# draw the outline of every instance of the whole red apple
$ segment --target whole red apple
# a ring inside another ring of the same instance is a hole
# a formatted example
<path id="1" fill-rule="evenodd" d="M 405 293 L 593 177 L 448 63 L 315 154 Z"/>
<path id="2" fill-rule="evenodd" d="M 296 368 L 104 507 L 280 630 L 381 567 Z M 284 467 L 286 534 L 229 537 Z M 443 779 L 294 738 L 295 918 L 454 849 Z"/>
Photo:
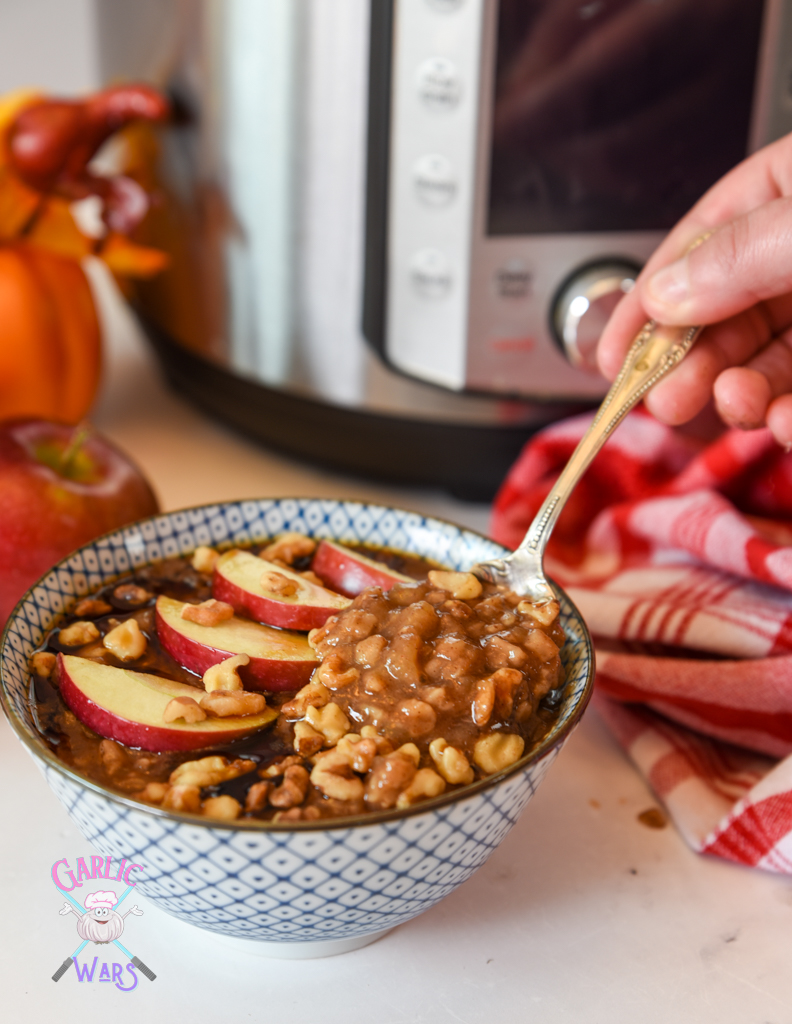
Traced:
<path id="1" fill-rule="evenodd" d="M 138 468 L 120 450 L 91 429 L 38 420 L 14 420 L 0 424 L 0 628 L 23 593 L 57 561 L 92 538 L 158 511 L 156 496 Z"/>

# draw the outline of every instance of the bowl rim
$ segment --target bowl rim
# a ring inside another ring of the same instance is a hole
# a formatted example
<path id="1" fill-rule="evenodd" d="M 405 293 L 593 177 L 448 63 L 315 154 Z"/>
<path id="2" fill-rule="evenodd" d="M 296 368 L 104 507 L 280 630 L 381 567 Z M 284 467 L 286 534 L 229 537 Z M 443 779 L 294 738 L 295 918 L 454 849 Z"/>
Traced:
<path id="1" fill-rule="evenodd" d="M 11 625 L 25 602 L 44 579 L 86 548 L 152 521 L 213 507 L 224 507 L 265 501 L 326 502 L 357 505 L 384 510 L 418 515 L 425 519 L 445 524 L 508 551 L 506 547 L 473 529 L 436 515 L 360 499 L 353 499 L 286 495 L 281 497 L 260 497 L 201 503 L 147 516 L 101 534 L 71 551 L 52 566 L 28 588 L 13 608 L 0 635 L 0 702 L 6 717 L 18 738 L 33 756 L 71 781 L 106 799 L 120 804 L 132 810 L 194 827 L 200 824 L 207 828 L 254 833 L 324 832 L 399 821 L 474 797 L 523 771 L 549 754 L 566 740 L 583 715 L 592 697 L 595 671 L 593 644 L 588 628 L 578 608 L 563 588 L 549 577 L 554 590 L 561 595 L 581 627 L 588 667 L 585 684 L 572 713 L 557 734 L 547 737 L 510 766 L 477 781 L 406 808 L 364 812 L 359 814 L 304 821 L 275 822 L 259 819 L 224 821 L 166 809 L 134 799 L 93 781 L 59 760 L 42 739 L 32 734 L 11 705 L 8 697 L 3 661 Z M 68 612 L 55 616 L 55 622 Z"/>

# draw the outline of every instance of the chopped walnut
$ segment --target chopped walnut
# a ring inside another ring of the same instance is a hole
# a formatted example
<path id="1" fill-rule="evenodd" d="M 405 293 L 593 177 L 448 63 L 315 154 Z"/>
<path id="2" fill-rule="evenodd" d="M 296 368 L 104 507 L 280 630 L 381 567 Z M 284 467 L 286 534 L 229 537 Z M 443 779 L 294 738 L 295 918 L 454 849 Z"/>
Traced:
<path id="1" fill-rule="evenodd" d="M 206 711 L 200 706 L 196 700 L 188 696 L 182 696 L 171 699 L 163 713 L 163 721 L 168 723 L 183 719 L 185 723 L 193 723 L 205 720 L 207 716 Z"/>
<path id="2" fill-rule="evenodd" d="M 517 606 L 517 612 L 523 616 L 528 616 L 540 625 L 545 627 L 551 625 L 558 616 L 560 609 L 559 605 L 557 601 L 551 601 L 543 603 L 534 603 L 528 600 L 523 600 Z"/>
<path id="3" fill-rule="evenodd" d="M 201 788 L 216 785 L 247 773 L 255 768 L 255 761 L 239 759 L 229 763 L 227 758 L 219 755 L 213 755 L 200 759 L 184 762 L 171 772 L 169 780 L 172 786 L 195 786 Z"/>
<path id="4" fill-rule="evenodd" d="M 203 674 L 203 682 L 207 693 L 218 690 L 227 691 L 237 691 L 243 689 L 243 684 L 238 672 L 238 668 L 246 666 L 251 662 L 249 656 L 245 654 L 235 655 L 211 667 Z"/>
<path id="5" fill-rule="evenodd" d="M 377 743 L 375 739 L 354 734 L 348 733 L 338 741 L 336 748 L 338 755 L 346 758 L 348 764 L 355 772 L 364 773 L 369 771 L 374 759 L 378 752 Z"/>
<path id="6" fill-rule="evenodd" d="M 327 687 L 332 690 L 340 689 L 357 681 L 360 676 L 359 669 L 352 667 L 341 671 L 338 666 L 339 659 L 331 653 L 314 672 L 313 680 L 323 683 Z"/>
<path id="7" fill-rule="evenodd" d="M 355 775 L 345 756 L 335 749 L 327 752 L 315 765 L 310 776 L 311 783 L 319 789 L 325 796 L 342 801 L 359 801 L 364 795 L 364 785 L 362 780 Z"/>
<path id="8" fill-rule="evenodd" d="M 43 678 L 49 678 L 56 665 L 56 655 L 50 652 L 40 651 L 33 654 L 30 660 L 30 668 L 33 673 Z"/>
<path id="9" fill-rule="evenodd" d="M 343 735 L 350 731 L 350 722 L 340 707 L 334 703 L 330 703 L 322 708 L 308 707 L 306 711 L 306 720 L 315 730 L 323 735 L 329 746 L 334 746 Z"/>
<path id="10" fill-rule="evenodd" d="M 444 779 L 451 784 L 467 784 L 473 781 L 474 773 L 464 753 L 455 747 L 449 745 L 444 738 L 436 738 L 429 746 L 429 753 L 436 765 L 439 772 Z"/>
<path id="11" fill-rule="evenodd" d="M 203 626 L 214 627 L 232 618 L 234 614 L 234 609 L 232 605 L 212 598 L 198 604 L 185 604 L 181 611 L 181 618 Z"/>
<path id="12" fill-rule="evenodd" d="M 292 755 L 288 755 L 272 763 L 265 768 L 259 769 L 258 773 L 261 778 L 268 779 L 272 779 L 277 778 L 283 775 L 288 767 L 292 765 L 301 765 L 303 761 L 303 757 Z"/>
<path id="13" fill-rule="evenodd" d="M 153 594 L 142 587 L 135 584 L 124 584 L 115 588 L 113 595 L 117 600 L 129 605 L 136 606 L 141 606 L 152 600 Z"/>
<path id="14" fill-rule="evenodd" d="M 212 548 L 201 544 L 194 552 L 191 561 L 192 567 L 197 571 L 208 575 L 212 573 L 216 562 L 219 556 L 217 552 Z"/>
<path id="15" fill-rule="evenodd" d="M 492 714 L 495 704 L 496 690 L 493 675 L 478 681 L 475 688 L 472 709 L 473 720 L 477 726 L 482 727 L 487 724 Z"/>
<path id="16" fill-rule="evenodd" d="M 395 805 L 400 794 L 409 786 L 416 774 L 416 764 L 412 758 L 399 751 L 395 751 L 387 756 L 378 756 L 374 761 L 366 780 L 364 797 L 367 806 L 376 809 L 389 809 Z"/>
<path id="17" fill-rule="evenodd" d="M 244 810 L 246 814 L 253 814 L 261 812 L 266 808 L 268 799 L 268 794 L 272 784 L 269 781 L 263 780 L 252 785 L 248 790 L 246 796 Z"/>
<path id="18" fill-rule="evenodd" d="M 99 748 L 99 752 L 105 767 L 111 775 L 116 773 L 124 766 L 126 759 L 124 750 L 119 744 L 112 740 L 106 738 L 101 741 Z"/>
<path id="19" fill-rule="evenodd" d="M 309 582 L 319 586 L 324 587 L 324 582 L 317 574 L 310 570 L 307 570 L 300 573 L 301 576 Z"/>
<path id="20" fill-rule="evenodd" d="M 100 634 L 99 630 L 93 622 L 85 621 L 77 621 L 68 626 L 61 629 L 58 635 L 58 641 L 62 646 L 76 647 L 89 643 L 99 638 Z"/>
<path id="21" fill-rule="evenodd" d="M 360 730 L 361 737 L 365 739 L 373 739 L 377 746 L 377 752 L 384 755 L 392 752 L 393 747 L 390 741 L 385 737 L 378 733 L 376 728 L 372 725 L 364 725 Z"/>
<path id="22" fill-rule="evenodd" d="M 516 762 L 522 754 L 525 744 L 524 739 L 519 735 L 500 732 L 493 732 L 483 737 L 476 742 L 474 749 L 474 761 L 485 773 L 491 774 L 501 770 Z"/>
<path id="23" fill-rule="evenodd" d="M 393 724 L 402 724 L 410 736 L 423 736 L 430 732 L 436 724 L 436 712 L 430 704 L 424 701 L 409 698 L 396 707 L 393 718 Z"/>
<path id="24" fill-rule="evenodd" d="M 304 535 L 294 532 L 289 532 L 279 536 L 260 553 L 261 558 L 271 561 L 276 558 L 290 565 L 300 558 L 306 557 L 312 554 L 316 547 L 316 541 Z"/>
<path id="25" fill-rule="evenodd" d="M 355 650 L 355 662 L 363 667 L 373 667 L 379 659 L 387 645 L 387 641 L 385 637 L 378 634 L 375 634 L 357 643 Z"/>
<path id="26" fill-rule="evenodd" d="M 221 795 L 208 798 L 201 803 L 201 812 L 204 816 L 220 820 L 235 820 L 242 812 L 242 806 L 235 798 L 229 795 Z"/>
<path id="27" fill-rule="evenodd" d="M 185 784 L 178 784 L 170 786 L 162 800 L 162 807 L 171 810 L 194 813 L 198 813 L 201 807 L 200 790 L 199 785 Z"/>
<path id="28" fill-rule="evenodd" d="M 266 698 L 262 693 L 236 690 L 232 691 L 215 690 L 204 695 L 200 700 L 200 708 L 216 717 L 248 716 L 262 713 L 266 708 Z"/>
<path id="29" fill-rule="evenodd" d="M 446 785 L 445 780 L 433 770 L 429 768 L 418 769 L 410 785 L 399 794 L 396 803 L 397 809 L 404 809 L 420 801 L 438 796 L 444 792 Z"/>
<path id="30" fill-rule="evenodd" d="M 294 725 L 294 749 L 302 756 L 309 757 L 319 751 L 325 744 L 325 737 L 311 726 L 308 722 L 300 721 Z"/>
<path id="31" fill-rule="evenodd" d="M 139 659 L 145 652 L 147 644 L 146 638 L 140 629 L 138 622 L 133 618 L 129 618 L 118 625 L 105 635 L 103 639 L 103 646 L 122 661 L 129 661 Z"/>
<path id="32" fill-rule="evenodd" d="M 290 598 L 297 594 L 299 587 L 298 582 L 287 577 L 281 573 L 274 571 L 268 570 L 261 574 L 260 583 L 263 590 L 280 598 Z"/>
<path id="33" fill-rule="evenodd" d="M 309 706 L 320 708 L 330 702 L 330 690 L 314 678 L 310 682 L 296 693 L 292 700 L 282 705 L 279 712 L 289 719 L 298 719 L 304 717 Z"/>
<path id="34" fill-rule="evenodd" d="M 293 765 L 286 769 L 281 785 L 273 790 L 269 796 L 269 801 L 272 806 L 282 809 L 288 809 L 302 803 L 305 798 L 309 783 L 309 774 L 303 766 Z"/>
<path id="35" fill-rule="evenodd" d="M 135 794 L 135 797 L 150 803 L 158 804 L 162 803 L 170 788 L 169 784 L 158 782 L 149 782 L 142 791 Z"/>
<path id="36" fill-rule="evenodd" d="M 108 614 L 113 610 L 111 605 L 102 599 L 84 598 L 78 602 L 73 610 L 73 614 L 79 617 L 85 617 L 89 618 L 102 616 Z"/>
<path id="37" fill-rule="evenodd" d="M 429 582 L 434 586 L 449 592 L 456 600 L 469 600 L 479 597 L 483 590 L 481 581 L 472 573 L 468 573 L 440 570 L 431 570 L 428 575 Z"/>

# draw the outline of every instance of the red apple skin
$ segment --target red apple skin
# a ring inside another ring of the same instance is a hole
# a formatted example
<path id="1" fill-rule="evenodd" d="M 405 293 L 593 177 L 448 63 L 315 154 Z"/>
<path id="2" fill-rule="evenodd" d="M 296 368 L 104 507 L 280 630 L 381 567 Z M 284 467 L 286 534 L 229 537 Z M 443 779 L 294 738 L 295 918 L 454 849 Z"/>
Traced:
<path id="1" fill-rule="evenodd" d="M 297 690 L 306 684 L 320 661 L 316 660 L 283 660 L 250 656 L 250 663 L 237 670 L 247 690 L 284 691 Z M 185 668 L 202 676 L 212 666 L 234 656 L 235 652 L 215 647 L 196 641 L 175 629 L 167 622 L 161 611 L 161 597 L 157 603 L 156 627 L 159 640 L 164 650 Z"/>
<path id="2" fill-rule="evenodd" d="M 353 598 L 369 586 L 377 586 L 386 591 L 398 582 L 415 584 L 417 581 L 384 565 L 372 564 L 373 560 L 368 559 L 351 550 L 333 542 L 322 540 L 315 553 L 311 568 L 326 584 L 345 596 Z"/>
<path id="3" fill-rule="evenodd" d="M 159 511 L 154 493 L 140 471 L 125 454 L 99 435 L 91 432 L 80 449 L 96 469 L 87 480 L 69 479 L 35 458 L 36 447 L 50 442 L 67 448 L 74 435 L 75 427 L 39 420 L 17 420 L 0 423 L 0 566 L 0 627 L 4 624 L 17 601 L 54 564 L 76 548 L 102 534 Z"/>
<path id="4" fill-rule="evenodd" d="M 58 684 L 64 702 L 81 722 L 100 735 L 131 747 L 153 752 L 192 750 L 223 744 L 250 734 L 254 730 L 247 724 L 209 734 L 184 728 L 177 730 L 166 726 L 158 727 L 123 718 L 93 701 L 79 688 L 65 668 L 63 655 L 59 653 L 57 667 Z"/>
<path id="5" fill-rule="evenodd" d="M 305 584 L 309 592 L 318 592 L 317 604 L 310 604 L 272 598 L 240 586 L 225 574 L 226 562 L 235 552 L 229 552 L 217 561 L 213 575 L 212 586 L 213 597 L 231 605 L 238 614 L 246 615 L 258 622 L 282 628 L 308 631 L 323 625 L 330 616 L 337 614 L 349 603 L 341 596 L 324 590 L 326 600 L 334 599 L 335 603 L 327 606 L 320 603 L 323 589 L 312 584 Z M 261 574 L 267 569 L 289 576 L 291 572 L 260 559 L 262 565 Z M 291 573 L 295 578 L 298 574 Z"/>

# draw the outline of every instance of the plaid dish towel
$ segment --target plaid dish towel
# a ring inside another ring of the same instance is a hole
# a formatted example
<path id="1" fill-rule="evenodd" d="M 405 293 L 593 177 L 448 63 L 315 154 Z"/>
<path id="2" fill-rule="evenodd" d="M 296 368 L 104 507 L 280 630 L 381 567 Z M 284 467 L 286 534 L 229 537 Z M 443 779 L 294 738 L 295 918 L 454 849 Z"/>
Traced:
<path id="1" fill-rule="evenodd" d="M 695 850 L 782 873 L 792 873 L 792 457 L 777 446 L 768 431 L 729 431 L 710 444 L 682 435 L 641 411 L 630 414 L 601 452 L 564 509 L 548 548 L 546 570 L 566 589 L 589 625 L 597 650 L 597 703 L 603 717 L 665 806 L 685 839 Z M 549 427 L 529 442 L 496 498 L 491 533 L 502 544 L 515 548 L 594 415 L 586 414 Z"/>

